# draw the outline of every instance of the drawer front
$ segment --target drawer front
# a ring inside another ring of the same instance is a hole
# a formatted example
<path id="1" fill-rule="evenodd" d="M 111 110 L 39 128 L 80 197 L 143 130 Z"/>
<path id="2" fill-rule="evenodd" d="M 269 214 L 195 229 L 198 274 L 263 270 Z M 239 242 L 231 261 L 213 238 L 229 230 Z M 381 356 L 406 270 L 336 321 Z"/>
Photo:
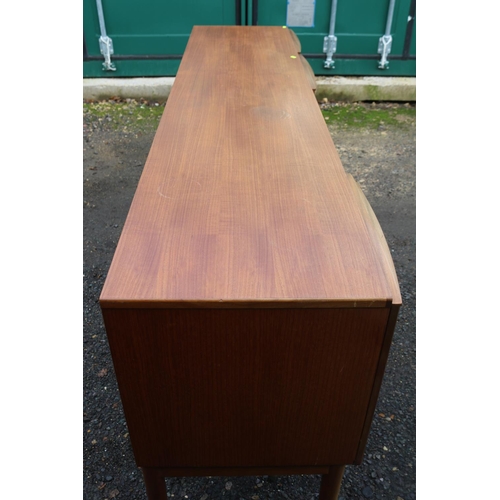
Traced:
<path id="1" fill-rule="evenodd" d="M 353 463 L 360 442 L 389 313 L 387 308 L 359 309 L 104 309 L 103 313 L 132 444 L 138 466 L 176 467 L 257 466 L 291 466 Z"/>

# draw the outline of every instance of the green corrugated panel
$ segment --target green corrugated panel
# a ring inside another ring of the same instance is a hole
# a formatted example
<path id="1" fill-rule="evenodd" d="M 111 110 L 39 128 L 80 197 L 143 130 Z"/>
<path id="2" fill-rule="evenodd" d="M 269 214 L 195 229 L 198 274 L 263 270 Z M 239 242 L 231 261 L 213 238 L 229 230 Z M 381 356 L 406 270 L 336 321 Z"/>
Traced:
<path id="1" fill-rule="evenodd" d="M 112 40 L 114 51 L 112 60 L 117 69 L 115 72 L 103 71 L 96 59 L 102 60 L 98 42 L 100 34 L 97 10 L 95 0 L 84 0 L 84 34 L 88 56 L 93 59 L 84 63 L 84 77 L 109 77 L 175 75 L 179 65 L 179 60 L 186 47 L 193 25 L 235 25 L 235 0 L 213 0 L 209 2 L 201 0 L 185 0 L 181 2 L 160 0 L 102 0 L 107 34 Z M 151 59 L 150 56 L 175 56 L 179 56 L 178 60 Z M 144 60 L 131 60 L 130 57 L 144 56 Z"/>
<path id="2" fill-rule="evenodd" d="M 335 28 L 335 35 L 337 39 L 337 49 L 334 55 L 335 69 L 325 69 L 321 63 L 327 58 L 323 51 L 324 36 L 328 36 L 332 1 L 328 0 L 315 0 L 314 27 L 291 27 L 301 40 L 303 55 L 309 55 L 308 59 L 317 75 L 360 75 L 391 76 L 396 75 L 415 76 L 415 60 L 397 60 L 393 57 L 402 59 L 411 0 L 396 0 L 391 32 L 393 38 L 391 52 L 389 56 L 389 69 L 384 70 L 378 69 L 377 61 L 381 58 L 377 51 L 380 37 L 385 34 L 389 0 L 338 0 Z M 287 0 L 258 0 L 258 25 L 285 25 L 287 18 Z"/>
<path id="3" fill-rule="evenodd" d="M 84 77 L 107 77 L 175 75 L 179 65 L 179 59 L 168 59 L 164 57 L 181 57 L 193 25 L 236 25 L 236 5 L 241 6 L 241 24 L 251 24 L 256 15 L 259 25 L 285 25 L 287 17 L 287 0 L 185 0 L 179 2 L 160 0 L 102 0 L 108 36 L 112 38 L 114 49 L 113 62 L 118 70 L 114 72 L 103 71 L 98 41 L 100 34 L 95 0 L 84 0 L 84 34 L 89 61 L 84 62 Z M 415 75 L 415 28 L 411 39 L 411 43 L 407 50 L 408 60 L 403 59 L 411 0 L 396 0 L 394 16 L 391 33 L 393 38 L 389 69 L 380 71 L 377 62 L 380 57 L 377 52 L 379 38 L 384 34 L 389 0 L 339 0 L 335 33 L 337 37 L 337 51 L 334 55 L 335 69 L 324 69 L 323 40 L 329 30 L 331 0 L 316 0 L 313 27 L 293 27 L 301 42 L 303 54 L 307 55 L 316 75 Z"/>
<path id="4" fill-rule="evenodd" d="M 139 3 L 135 0 L 102 0 L 108 37 L 112 37 L 115 55 L 137 55 L 182 54 L 185 48 L 193 26 L 198 24 L 213 25 L 230 25 L 235 24 L 235 0 L 221 0 L 208 2 L 201 0 L 184 0 L 180 2 L 152 0 L 143 0 Z M 100 33 L 96 6 L 94 0 L 84 0 L 85 9 L 84 18 L 84 32 L 86 36 L 87 48 L 90 55 L 100 55 L 98 40 Z"/>

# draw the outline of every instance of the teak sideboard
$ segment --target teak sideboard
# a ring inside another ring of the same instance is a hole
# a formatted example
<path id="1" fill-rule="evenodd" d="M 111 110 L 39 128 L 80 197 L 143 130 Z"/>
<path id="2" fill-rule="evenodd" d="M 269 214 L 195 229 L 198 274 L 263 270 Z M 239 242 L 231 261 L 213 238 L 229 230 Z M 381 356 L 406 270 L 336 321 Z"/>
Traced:
<path id="1" fill-rule="evenodd" d="M 320 500 L 336 499 L 345 465 L 361 463 L 392 339 L 401 298 L 391 255 L 374 213 L 354 179 L 345 172 L 314 95 L 314 78 L 300 54 L 300 44 L 291 30 L 282 27 L 198 26 L 194 27 L 150 151 L 101 294 L 100 302 L 136 463 L 143 471 L 149 500 L 167 500 L 164 477 L 198 475 L 323 474 Z"/>

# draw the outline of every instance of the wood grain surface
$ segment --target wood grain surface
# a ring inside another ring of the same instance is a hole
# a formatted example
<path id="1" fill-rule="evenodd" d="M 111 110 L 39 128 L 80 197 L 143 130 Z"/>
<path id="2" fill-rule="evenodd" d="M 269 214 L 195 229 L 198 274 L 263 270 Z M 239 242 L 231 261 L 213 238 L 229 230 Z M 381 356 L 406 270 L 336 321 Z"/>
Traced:
<path id="1" fill-rule="evenodd" d="M 108 309 L 103 314 L 137 466 L 145 467 L 213 467 L 318 466 L 353 463 L 367 422 L 367 412 L 373 393 L 373 386 L 391 308 L 307 309 Z"/>
<path id="2" fill-rule="evenodd" d="M 313 93 L 315 81 L 295 35 L 283 27 L 210 27 L 194 27 L 139 183 L 100 298 L 106 330 L 137 465 L 144 468 L 151 497 L 164 498 L 162 474 L 200 474 L 207 472 L 264 470 L 329 472 L 322 484 L 322 497 L 333 498 L 338 492 L 343 464 L 358 463 L 362 458 L 386 364 L 401 298 L 391 254 L 375 215 L 355 180 L 345 173 Z"/>
<path id="3" fill-rule="evenodd" d="M 101 295 L 101 307 L 254 307 L 260 303 L 272 307 L 348 307 L 384 307 L 399 297 L 391 268 L 392 261 L 386 245 L 381 245 L 376 219 L 368 217 L 355 185 L 345 173 L 311 88 L 311 84 L 290 31 L 281 27 L 212 27 L 194 27 L 147 160 Z"/>
<path id="4" fill-rule="evenodd" d="M 311 89 L 315 92 L 317 88 L 315 76 L 314 72 L 308 61 L 306 59 L 302 54 L 299 54 L 300 59 L 302 63 L 304 70 L 308 78 L 310 83 Z"/>
<path id="5" fill-rule="evenodd" d="M 298 37 L 293 30 L 289 29 L 288 31 L 295 45 L 295 48 L 298 53 L 301 53 L 301 43 Z"/>

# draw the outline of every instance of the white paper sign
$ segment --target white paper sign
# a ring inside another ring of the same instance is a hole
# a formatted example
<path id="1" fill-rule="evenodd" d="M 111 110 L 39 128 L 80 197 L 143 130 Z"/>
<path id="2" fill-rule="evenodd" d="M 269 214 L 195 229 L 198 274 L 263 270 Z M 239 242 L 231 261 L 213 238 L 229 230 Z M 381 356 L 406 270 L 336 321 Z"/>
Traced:
<path id="1" fill-rule="evenodd" d="M 287 19 L 286 23 L 288 27 L 314 27 L 315 0 L 288 0 L 287 9 Z"/>

